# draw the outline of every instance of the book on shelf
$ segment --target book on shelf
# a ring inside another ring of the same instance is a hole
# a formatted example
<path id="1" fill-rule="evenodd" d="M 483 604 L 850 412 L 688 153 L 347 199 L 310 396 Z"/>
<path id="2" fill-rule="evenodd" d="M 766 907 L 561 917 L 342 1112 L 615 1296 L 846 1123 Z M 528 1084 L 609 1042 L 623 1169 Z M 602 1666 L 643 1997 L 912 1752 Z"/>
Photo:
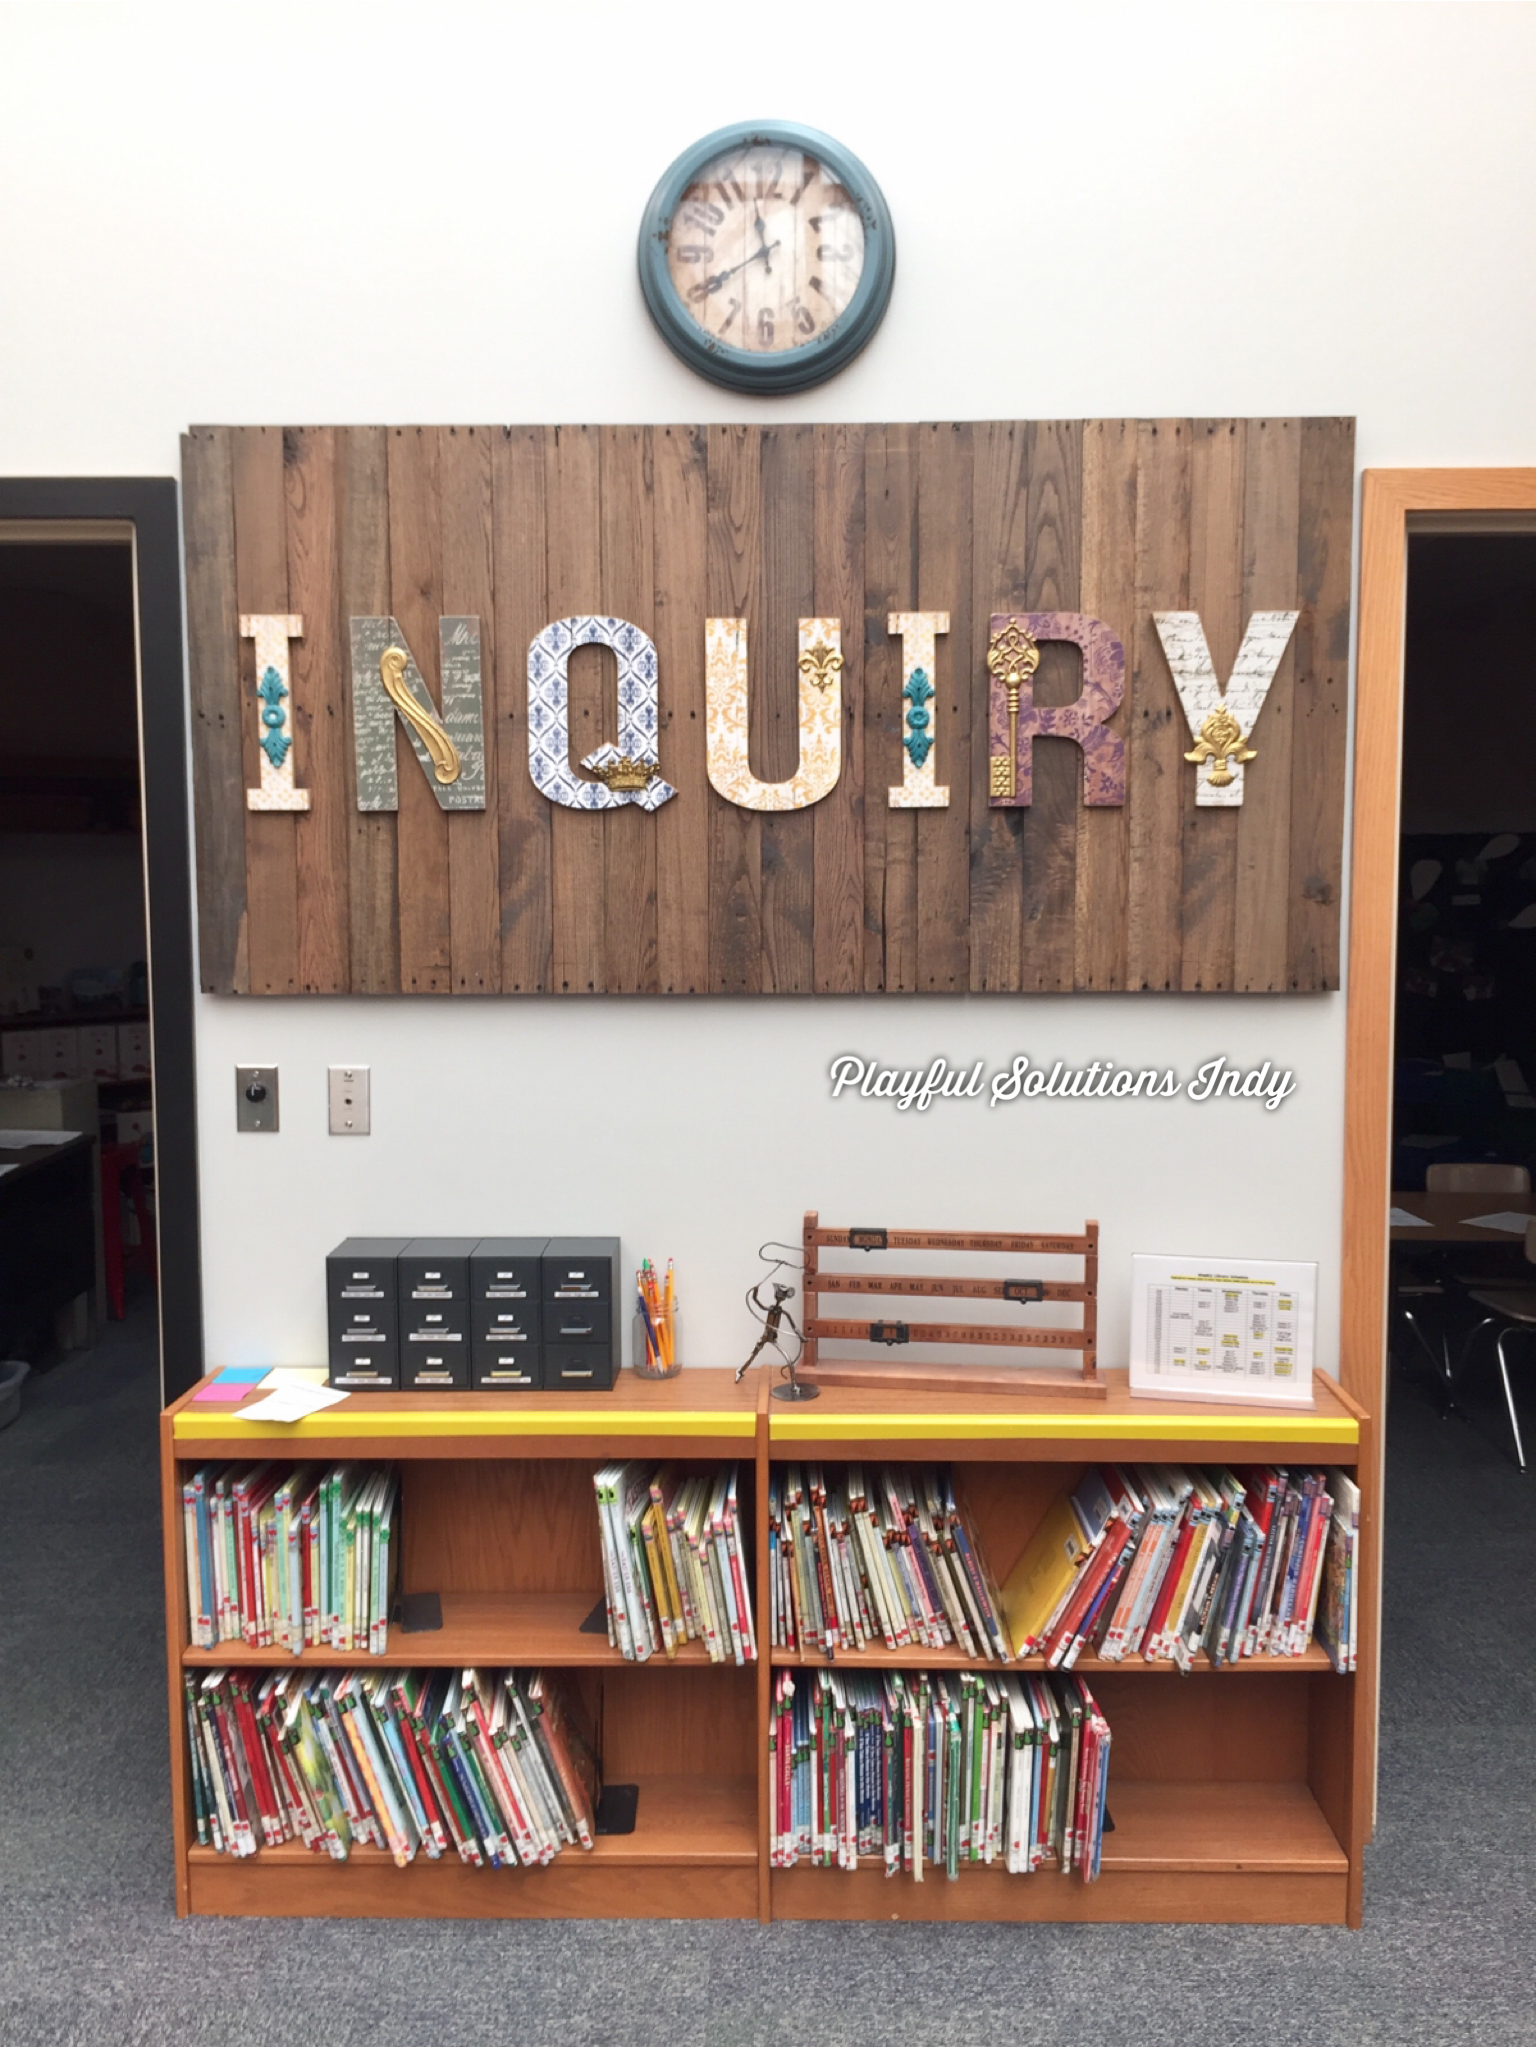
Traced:
<path id="1" fill-rule="evenodd" d="M 629 1661 L 644 1662 L 658 1652 L 673 1660 L 688 1642 L 702 1641 L 711 1662 L 744 1664 L 757 1660 L 751 1589 L 751 1550 L 740 1508 L 737 1466 L 710 1473 L 686 1473 L 670 1465 L 634 1460 L 606 1465 L 593 1475 L 604 1573 L 604 1596 L 609 1642 Z"/>
<path id="2" fill-rule="evenodd" d="M 970 1657 L 1009 1659 L 996 1588 L 971 1521 L 946 1467 L 897 1465 L 829 1467 L 810 1463 L 779 1466 L 769 1479 L 768 1527 L 772 1646 L 827 1655 L 883 1644 L 888 1650 L 957 1649 Z"/>
<path id="3" fill-rule="evenodd" d="M 1108 1661 L 1169 1661 L 1187 1673 L 1202 1652 L 1217 1666 L 1260 1655 L 1297 1659 L 1309 1649 L 1323 1598 L 1323 1638 L 1337 1670 L 1353 1669 L 1351 1625 L 1359 1493 L 1343 1473 L 1262 1466 L 1239 1471 L 1165 1466 L 1106 1467 L 1090 1470 L 1074 1493 L 1054 1500 L 1002 1586 L 1002 1603 L 1015 1656 L 1042 1656 L 1049 1669 L 1071 1670 L 1085 1649 Z M 1323 1588 L 1335 1587 L 1329 1606 Z"/>
<path id="4" fill-rule="evenodd" d="M 240 1858 L 296 1840 L 317 1854 L 345 1861 L 354 1845 L 386 1850 L 397 1865 L 454 1855 L 472 1867 L 544 1866 L 568 1848 L 592 1849 L 599 1784 L 593 1749 L 576 1705 L 541 1671 L 288 1670 L 263 1674 L 237 1670 L 187 1671 L 183 1676 L 197 1842 Z"/>
<path id="5" fill-rule="evenodd" d="M 1335 1503 L 1324 1559 L 1322 1588 L 1318 1601 L 1316 1635 L 1325 1648 L 1337 1672 L 1348 1674 L 1357 1670 L 1358 1630 L 1357 1567 L 1359 1550 L 1360 1494 L 1357 1484 L 1345 1473 L 1335 1469 L 1327 1473 L 1327 1488 Z"/>
<path id="6" fill-rule="evenodd" d="M 1100 1872 L 1111 1737 L 1107 1722 L 1085 1681 L 1075 1677 L 1046 1678 L 1012 1672 L 783 1671 L 776 1674 L 770 1732 L 771 1864 L 857 1869 L 861 1860 L 921 1883 L 927 1871 L 958 1879 L 965 1866 L 981 1865 L 1024 1876 L 1049 1866 L 1090 1883 Z"/>
<path id="7" fill-rule="evenodd" d="M 182 1488 L 183 1530 L 192 1646 L 210 1649 L 225 1641 L 297 1655 L 314 1647 L 385 1654 L 390 1605 L 398 1575 L 399 1469 L 386 1466 L 258 1463 L 202 1466 L 186 1475 Z"/>

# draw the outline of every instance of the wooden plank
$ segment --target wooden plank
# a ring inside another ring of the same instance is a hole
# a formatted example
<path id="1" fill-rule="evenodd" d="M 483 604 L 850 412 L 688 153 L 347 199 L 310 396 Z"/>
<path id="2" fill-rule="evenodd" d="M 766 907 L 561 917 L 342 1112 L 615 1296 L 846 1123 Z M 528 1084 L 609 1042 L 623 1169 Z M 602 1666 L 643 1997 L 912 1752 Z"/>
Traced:
<path id="1" fill-rule="evenodd" d="M 448 819 L 451 984 L 456 993 L 494 994 L 500 990 L 500 854 L 497 812 L 500 784 L 495 765 L 494 684 L 496 645 L 493 570 L 493 510 L 492 451 L 501 437 L 500 428 L 449 428 L 439 434 L 439 479 L 441 516 L 442 609 L 445 616 L 479 618 L 487 753 L 486 810 L 454 812 Z"/>
<path id="2" fill-rule="evenodd" d="M 1021 1879 L 994 1867 L 965 1870 L 955 1883 L 930 1879 L 921 1884 L 891 1881 L 872 1863 L 852 1873 L 803 1865 L 771 1874 L 772 1912 L 776 1921 L 1030 1923 L 1244 1925 L 1343 1925 L 1346 1880 L 1341 1873 L 1110 1871 L 1090 1885 L 1043 1870 Z"/>
<path id="3" fill-rule="evenodd" d="M 311 792 L 311 809 L 295 816 L 299 988 L 305 993 L 344 993 L 350 990 L 348 804 L 352 754 L 345 676 L 349 659 L 347 626 L 341 611 L 341 531 L 338 500 L 338 430 L 296 428 L 284 433 L 284 464 L 290 605 L 304 621 L 304 636 L 290 648 L 296 780 Z"/>
<path id="4" fill-rule="evenodd" d="M 750 625 L 752 750 L 757 775 L 769 782 L 789 779 L 798 768 L 798 620 L 815 614 L 814 516 L 815 429 L 807 424 L 763 429 L 760 462 L 761 489 L 762 629 Z M 813 987 L 813 856 L 815 807 L 762 815 L 759 830 L 761 885 L 762 985 L 763 993 L 810 993 Z"/>
<path id="5" fill-rule="evenodd" d="M 813 809 L 813 976 L 816 993 L 853 993 L 863 987 L 864 714 L 864 607 L 865 429 L 855 425 L 820 425 L 815 431 L 814 533 L 815 613 L 842 620 L 844 747 L 842 774 L 834 790 Z"/>
<path id="6" fill-rule="evenodd" d="M 528 766 L 527 665 L 529 644 L 549 620 L 545 491 L 548 430 L 540 427 L 510 427 L 493 446 L 495 653 L 492 721 L 495 741 L 488 735 L 488 766 L 496 773 L 500 887 L 501 987 L 508 993 L 542 992 L 550 987 L 552 915 L 551 878 L 551 805 L 533 784 Z"/>
<path id="7" fill-rule="evenodd" d="M 439 619 L 443 612 L 438 429 L 412 427 L 390 429 L 388 441 L 391 614 L 399 625 L 435 704 L 442 709 Z M 426 781 L 397 718 L 395 736 L 399 801 L 396 838 L 401 987 L 405 993 L 447 993 L 452 987 L 448 821 Z"/>
<path id="8" fill-rule="evenodd" d="M 340 527 L 340 618 L 348 642 L 342 665 L 346 770 L 336 795 L 347 823 L 350 987 L 354 993 L 397 993 L 401 987 L 397 879 L 397 814 L 357 810 L 352 759 L 351 671 L 349 618 L 387 615 L 390 607 L 389 510 L 387 431 L 379 427 L 339 428 L 337 479 Z"/>
<path id="9" fill-rule="evenodd" d="M 182 437 L 183 516 L 185 541 L 188 643 L 192 716 L 193 795 L 197 858 L 199 974 L 204 993 L 247 993 L 245 807 L 240 686 L 241 666 L 236 588 L 231 436 L 228 428 L 200 427 Z"/>
<path id="10" fill-rule="evenodd" d="M 1287 986 L 1290 877 L 1290 818 L 1294 716 L 1295 639 L 1293 634 L 1249 739 L 1259 758 L 1247 767 L 1237 838 L 1235 985 L 1239 990 L 1281 990 Z M 1249 420 L 1246 429 L 1244 611 L 1296 608 L 1301 433 L 1299 420 Z"/>
<path id="11" fill-rule="evenodd" d="M 1109 624 L 1130 652 L 1136 604 L 1135 575 L 1138 429 L 1132 420 L 1088 422 L 1084 427 L 1081 565 L 1082 611 Z M 1119 990 L 1126 986 L 1126 909 L 1129 881 L 1129 807 L 1123 806 L 1079 807 L 1077 820 L 1075 986 L 1087 990 Z M 1126 696 L 1112 728 L 1127 740 L 1134 716 L 1131 669 L 1127 660 Z"/>
<path id="12" fill-rule="evenodd" d="M 602 610 L 600 471 L 599 433 L 595 428 L 559 426 L 546 439 L 546 521 L 549 619 L 590 615 Z M 598 993 L 605 987 L 602 830 L 599 815 L 551 804 L 552 988 L 561 993 Z M 595 648 L 576 649 L 570 661 L 570 756 L 573 766 L 605 740 L 617 740 L 616 711 L 611 675 L 613 657 Z"/>
<path id="13" fill-rule="evenodd" d="M 971 821 L 968 782 L 972 752 L 971 735 L 976 667 L 976 625 L 969 600 L 972 583 L 972 431 L 969 423 L 934 423 L 919 429 L 918 465 L 916 609 L 948 612 L 951 630 L 936 640 L 937 739 L 934 757 L 936 780 L 950 791 L 947 808 L 915 811 L 917 874 L 917 986 L 924 991 L 962 993 L 969 989 L 969 936 Z M 901 729 L 899 725 L 897 767 L 891 783 L 901 781 Z"/>
<path id="14" fill-rule="evenodd" d="M 650 1869 L 640 1860 L 597 1865 L 579 1851 L 567 1851 L 545 1870 L 509 1872 L 470 1869 L 458 1861 L 418 1859 L 402 1872 L 380 1852 L 354 1849 L 344 1864 L 334 1864 L 300 1848 L 299 1857 L 283 1862 L 284 1851 L 267 1851 L 240 1861 L 198 1850 L 190 1858 L 190 1911 L 194 1914 L 381 1920 L 648 1919 L 750 1919 L 756 1911 L 758 1873 L 744 1862 L 733 1868 L 692 1862 Z"/>
<path id="15" fill-rule="evenodd" d="M 546 1592 L 522 1590 L 485 1592 L 443 1589 L 441 1581 L 405 1567 L 407 1584 L 428 1585 L 439 1591 L 444 1624 L 427 1635 L 407 1633 L 394 1624 L 388 1629 L 385 1660 L 395 1666 L 443 1667 L 537 1665 L 564 1667 L 624 1665 L 625 1659 L 604 1635 L 583 1631 L 582 1626 L 603 1594 L 600 1561 L 591 1587 L 577 1591 Z M 272 1667 L 273 1650 L 223 1640 L 209 1648 L 182 1650 L 181 1661 L 189 1667 Z M 285 1665 L 379 1668 L 380 1656 L 361 1648 L 343 1653 L 326 1644 L 283 1659 Z M 697 1639 L 681 1646 L 674 1661 L 685 1666 L 709 1666 L 706 1643 Z M 460 1478 L 502 1469 L 484 1461 L 470 1468 L 457 1468 Z M 536 1537 L 530 1551 L 536 1556 L 540 1545 Z"/>
<path id="16" fill-rule="evenodd" d="M 970 989 L 977 992 L 1016 991 L 1022 986 L 1023 936 L 1022 842 L 1024 813 L 1018 809 L 993 806 L 989 803 L 987 621 L 993 613 L 1027 609 L 1027 468 L 1024 429 L 1015 422 L 986 422 L 973 427 L 973 577 L 969 606 L 975 620 L 969 795 L 972 821 L 970 892 Z"/>
<path id="17" fill-rule="evenodd" d="M 282 429 L 242 428 L 231 430 L 237 605 L 241 615 L 289 612 Z M 245 811 L 245 831 L 250 989 L 255 994 L 291 994 L 297 992 L 299 971 L 295 814 Z M 254 701 L 254 641 L 241 638 L 239 720 L 245 788 L 260 785 Z"/>
<path id="18" fill-rule="evenodd" d="M 667 426 L 652 428 L 652 460 L 655 496 L 655 636 L 659 661 L 662 773 L 678 792 L 656 815 L 657 980 L 663 993 L 700 993 L 709 987 L 709 805 L 714 796 L 707 783 L 704 707 L 704 619 L 706 612 L 707 504 L 707 435 L 702 428 Z"/>
<path id="19" fill-rule="evenodd" d="M 1127 985 L 1134 989 L 1174 989 L 1180 982 L 1181 811 L 1180 778 L 1190 770 L 1184 760 L 1186 724 L 1151 615 L 1155 610 L 1188 608 L 1189 558 L 1190 433 L 1187 420 L 1142 421 L 1138 438 L 1136 591 L 1133 638 L 1127 649 L 1133 710 L 1127 734 L 1130 875 L 1127 903 Z"/>
<path id="20" fill-rule="evenodd" d="M 1229 678 L 1247 621 L 1243 603 L 1243 527 L 1246 437 L 1239 421 L 1195 420 L 1190 427 L 1190 553 L 1189 608 L 1199 613 L 1218 678 Z M 1187 991 L 1229 989 L 1233 986 L 1238 808 L 1201 808 L 1196 802 L 1199 780 L 1193 765 L 1184 763 L 1178 782 L 1182 822 L 1181 985 Z M 1181 734 L 1183 751 L 1193 748 L 1186 718 Z"/>
<path id="21" fill-rule="evenodd" d="M 1348 710 L 1349 621 L 1352 565 L 1354 421 L 1326 418 L 1303 421 L 1299 496 L 1298 597 L 1301 607 L 1294 662 L 1288 960 L 1291 989 L 1327 989 L 1339 986 L 1339 923 Z"/>
<path id="22" fill-rule="evenodd" d="M 764 653 L 761 631 L 753 623 L 764 619 L 761 536 L 760 430 L 739 426 L 712 426 L 708 431 L 708 530 L 706 584 L 707 616 L 747 618 L 750 688 L 754 694 L 761 688 Z M 740 809 L 709 791 L 710 989 L 718 993 L 757 993 L 762 987 L 760 860 L 760 814 Z"/>
<path id="23" fill-rule="evenodd" d="M 918 428 L 899 423 L 867 430 L 865 451 L 864 754 L 866 783 L 864 857 L 865 928 L 864 991 L 913 991 L 917 985 L 917 856 L 916 813 L 888 808 L 887 789 L 899 781 L 903 719 L 901 644 L 887 633 L 889 612 L 916 607 L 917 559 Z"/>
<path id="24" fill-rule="evenodd" d="M 638 625 L 655 640 L 654 500 L 650 428 L 608 425 L 600 430 L 602 601 L 606 610 Z M 658 989 L 657 936 L 656 824 L 653 816 L 633 804 L 601 817 L 604 870 L 604 980 L 610 992 L 654 992 Z M 605 691 L 612 696 L 614 657 L 603 659 Z M 617 719 L 616 697 L 611 715 Z"/>
<path id="25" fill-rule="evenodd" d="M 1020 984 L 1028 990 L 1069 990 L 1074 982 L 1077 818 L 1082 805 L 1083 765 L 1081 750 L 1070 741 L 1054 738 L 1035 742 L 1032 802 L 1023 815 Z M 1081 570 L 1082 430 L 1079 422 L 1030 423 L 1025 429 L 1027 567 L 1026 603 L 1029 610 L 1079 611 Z M 1071 704 L 1082 691 L 1082 657 L 1076 646 L 1045 641 L 1034 681 L 1035 702 L 1042 706 Z"/>

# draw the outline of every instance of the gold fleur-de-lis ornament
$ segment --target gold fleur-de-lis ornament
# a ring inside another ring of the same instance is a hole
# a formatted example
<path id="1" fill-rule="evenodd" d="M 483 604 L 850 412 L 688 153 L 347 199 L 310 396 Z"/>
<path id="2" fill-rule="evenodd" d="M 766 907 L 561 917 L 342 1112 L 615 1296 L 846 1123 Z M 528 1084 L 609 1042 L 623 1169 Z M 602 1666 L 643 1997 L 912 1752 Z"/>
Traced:
<path id="1" fill-rule="evenodd" d="M 798 669 L 816 689 L 825 693 L 843 666 L 843 656 L 825 642 L 817 640 L 799 656 Z"/>
<path id="2" fill-rule="evenodd" d="M 1197 766 L 1209 761 L 1207 781 L 1211 788 L 1229 787 L 1235 779 L 1229 762 L 1244 764 L 1256 758 L 1256 751 L 1247 746 L 1238 721 L 1223 701 L 1202 722 L 1196 746 L 1184 755 L 1185 760 Z"/>

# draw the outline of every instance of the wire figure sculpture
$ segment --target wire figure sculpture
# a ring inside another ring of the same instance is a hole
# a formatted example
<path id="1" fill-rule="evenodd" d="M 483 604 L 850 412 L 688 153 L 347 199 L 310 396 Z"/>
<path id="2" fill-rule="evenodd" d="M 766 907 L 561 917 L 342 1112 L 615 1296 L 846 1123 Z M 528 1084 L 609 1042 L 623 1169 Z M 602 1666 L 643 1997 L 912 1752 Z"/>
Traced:
<path id="1" fill-rule="evenodd" d="M 759 1247 L 758 1257 L 769 1269 L 747 1291 L 743 1299 L 748 1310 L 761 1325 L 762 1333 L 749 1356 L 737 1370 L 735 1380 L 737 1384 L 766 1349 L 777 1353 L 782 1384 L 772 1387 L 772 1398 L 788 1401 L 807 1401 L 819 1398 L 819 1389 L 798 1382 L 795 1369 L 804 1349 L 804 1338 L 787 1303 L 796 1297 L 797 1289 L 778 1277 L 782 1272 L 802 1270 L 800 1261 L 791 1255 L 797 1248 L 770 1239 Z M 794 1357 L 787 1354 L 781 1330 L 785 1322 L 795 1337 Z M 762 1289 L 772 1286 L 772 1303 L 762 1300 Z"/>

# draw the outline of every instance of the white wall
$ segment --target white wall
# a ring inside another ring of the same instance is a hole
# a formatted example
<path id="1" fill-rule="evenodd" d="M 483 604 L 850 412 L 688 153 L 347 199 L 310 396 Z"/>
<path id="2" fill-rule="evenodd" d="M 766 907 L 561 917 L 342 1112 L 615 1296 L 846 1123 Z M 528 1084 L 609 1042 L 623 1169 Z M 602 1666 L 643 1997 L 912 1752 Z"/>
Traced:
<path id="1" fill-rule="evenodd" d="M 783 17 L 677 4 L 596 6 L 76 4 L 15 0 L 0 15 L 0 180 L 0 470 L 12 473 L 170 472 L 189 421 L 831 418 L 1355 413 L 1362 464 L 1536 462 L 1535 13 L 1529 6 L 838 7 Z M 1095 1211 L 1105 1224 L 1105 1355 L 1124 1344 L 1127 1257 L 1136 1247 L 1312 1257 L 1322 1265 L 1321 1356 L 1336 1355 L 1344 999 L 1014 999 L 1006 1001 L 200 1002 L 204 1225 L 210 1352 L 216 1359 L 321 1355 L 321 1254 L 353 1229 L 618 1229 L 632 1250 L 679 1257 L 694 1358 L 733 1359 L 751 1335 L 738 1303 L 760 1237 L 792 1232 L 806 1203 L 843 1218 L 1054 1227 Z M 867 160 L 892 202 L 901 258 L 890 318 L 866 357 L 825 391 L 770 405 L 713 392 L 676 365 L 649 328 L 634 279 L 634 233 L 652 182 L 682 145 L 724 119 L 773 112 L 829 128 Z M 1030 1054 L 1190 1067 L 1211 1051 L 1293 1067 L 1301 1087 L 1283 1108 L 941 1105 L 923 1117 L 827 1097 L 828 1060 L 850 1047 L 893 1061 Z M 377 1136 L 357 1143 L 324 1136 L 324 1064 L 372 1061 Z M 281 1064 L 284 1129 L 275 1140 L 234 1138 L 231 1066 L 239 1059 Z M 615 1150 L 609 1130 L 670 1103 L 670 1142 Z"/>

